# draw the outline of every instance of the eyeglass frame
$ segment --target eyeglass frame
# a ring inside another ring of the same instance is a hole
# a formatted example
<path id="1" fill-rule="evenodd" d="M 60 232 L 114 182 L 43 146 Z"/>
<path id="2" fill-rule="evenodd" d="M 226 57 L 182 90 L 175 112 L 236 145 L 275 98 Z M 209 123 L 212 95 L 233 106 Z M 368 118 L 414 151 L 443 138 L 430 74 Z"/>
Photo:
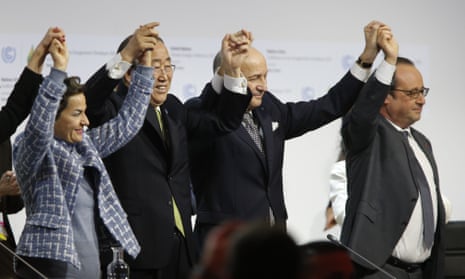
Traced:
<path id="1" fill-rule="evenodd" d="M 426 97 L 428 95 L 430 88 L 424 87 L 423 87 L 420 89 L 411 89 L 413 90 L 400 89 L 392 87 L 391 86 L 391 91 L 399 91 L 403 93 L 407 96 L 413 99 L 417 99 L 420 95 L 420 94 L 424 97 Z"/>
<path id="2" fill-rule="evenodd" d="M 165 74 L 170 74 L 174 72 L 176 68 L 176 65 L 172 64 L 168 65 L 160 66 L 154 66 L 154 73 L 158 74 L 162 74 L 162 71 Z"/>

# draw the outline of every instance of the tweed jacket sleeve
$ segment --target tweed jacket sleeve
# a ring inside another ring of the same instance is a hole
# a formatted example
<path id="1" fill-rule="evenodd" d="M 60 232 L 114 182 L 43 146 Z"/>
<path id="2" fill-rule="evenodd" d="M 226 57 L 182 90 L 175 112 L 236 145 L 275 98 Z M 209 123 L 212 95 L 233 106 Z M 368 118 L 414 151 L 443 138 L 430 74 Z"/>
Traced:
<path id="1" fill-rule="evenodd" d="M 23 134 L 19 135 L 16 144 L 17 149 L 15 158 L 21 157 L 21 162 L 15 165 L 18 176 L 26 177 L 30 174 L 35 173 L 46 153 L 53 141 L 55 117 L 59 103 L 67 87 L 62 82 L 67 75 L 63 72 L 52 68 L 50 76 L 46 77 L 39 89 L 39 93 L 32 107 L 30 117 Z"/>
<path id="2" fill-rule="evenodd" d="M 122 106 L 117 116 L 97 127 L 93 129 L 89 130 L 88 134 L 93 142 L 99 153 L 100 157 L 104 158 L 117 150 L 131 140 L 137 133 L 142 126 L 146 113 L 154 81 L 152 73 L 153 69 L 151 67 L 137 66 L 131 77 L 132 79 L 128 90 L 128 94 L 124 101 Z"/>

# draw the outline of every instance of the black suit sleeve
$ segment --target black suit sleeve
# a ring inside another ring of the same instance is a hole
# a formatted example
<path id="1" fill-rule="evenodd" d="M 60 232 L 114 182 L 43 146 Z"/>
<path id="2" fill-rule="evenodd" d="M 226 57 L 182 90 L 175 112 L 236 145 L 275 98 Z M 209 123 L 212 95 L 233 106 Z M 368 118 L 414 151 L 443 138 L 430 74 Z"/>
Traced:
<path id="1" fill-rule="evenodd" d="M 17 126 L 26 118 L 29 113 L 36 95 L 37 95 L 38 89 L 43 79 L 41 75 L 30 70 L 26 67 L 24 69 L 7 101 L 6 105 L 0 110 L 0 123 L 1 127 L 0 132 L 0 142 L 7 140 L 16 130 Z"/>
<path id="2" fill-rule="evenodd" d="M 187 125 L 189 137 L 198 137 L 200 138 L 226 134 L 238 128 L 242 120 L 244 112 L 245 112 L 249 104 L 251 98 L 251 94 L 241 94 L 232 92 L 224 88 L 221 94 L 216 94 L 210 84 L 207 84 L 202 93 L 199 97 L 188 100 L 185 104 L 187 111 Z"/>
<path id="3" fill-rule="evenodd" d="M 342 131 L 345 146 L 346 146 L 350 153 L 357 153 L 364 149 L 372 140 L 375 134 L 377 125 L 378 125 L 380 116 L 379 112 L 389 91 L 390 86 L 383 84 L 377 80 L 374 73 L 363 88 L 357 100 L 354 104 L 352 109 L 344 119 Z"/>
<path id="4" fill-rule="evenodd" d="M 87 108 L 86 113 L 89 119 L 91 128 L 98 126 L 102 124 L 117 114 L 109 99 L 115 88 L 122 79 L 113 79 L 108 76 L 108 72 L 103 65 L 99 70 L 90 77 L 86 83 L 86 92 L 85 92 L 87 103 Z"/>

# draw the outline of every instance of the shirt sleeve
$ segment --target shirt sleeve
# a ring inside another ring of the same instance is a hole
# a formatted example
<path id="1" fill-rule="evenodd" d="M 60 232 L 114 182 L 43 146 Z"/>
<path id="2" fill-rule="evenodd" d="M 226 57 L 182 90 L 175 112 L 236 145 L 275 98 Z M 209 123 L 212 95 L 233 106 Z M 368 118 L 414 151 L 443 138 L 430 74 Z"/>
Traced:
<path id="1" fill-rule="evenodd" d="M 247 80 L 243 77 L 235 78 L 227 75 L 221 76 L 218 73 L 218 71 L 215 71 L 215 73 L 211 83 L 214 90 L 217 94 L 220 94 L 223 86 L 224 85 L 226 89 L 230 90 L 232 92 L 240 94 L 247 94 Z"/>
<path id="2" fill-rule="evenodd" d="M 229 90 L 236 93 L 243 94 L 243 95 L 247 94 L 247 80 L 243 77 L 236 78 L 226 75 L 224 77 L 224 86 Z"/>
<path id="3" fill-rule="evenodd" d="M 441 194 L 444 207 L 445 211 L 445 222 L 448 223 L 451 217 L 452 213 L 452 205 L 449 199 L 443 194 Z"/>
<path id="4" fill-rule="evenodd" d="M 334 164 L 330 173 L 330 178 L 329 182 L 330 190 L 329 196 L 333 210 L 336 222 L 341 226 L 343 222 L 345 217 L 345 207 L 348 196 L 347 193 L 347 183 L 345 165 L 345 161 L 339 161 Z"/>
<path id="5" fill-rule="evenodd" d="M 351 67 L 350 71 L 353 76 L 359 80 L 365 82 L 368 80 L 371 70 L 371 69 L 362 68 L 361 66 L 356 63 L 353 63 L 355 64 Z"/>
<path id="6" fill-rule="evenodd" d="M 375 74 L 377 80 L 386 85 L 390 85 L 392 81 L 393 77 L 396 67 L 395 65 L 392 65 L 383 60 L 379 66 Z"/>
<path id="7" fill-rule="evenodd" d="M 224 78 L 218 74 L 218 70 L 216 70 L 211 82 L 212 86 L 214 90 L 217 94 L 220 94 L 224 83 Z"/>
<path id="8" fill-rule="evenodd" d="M 108 70 L 108 76 L 113 79 L 121 79 L 128 70 L 130 69 L 131 65 L 129 62 L 122 60 L 121 54 L 117 53 L 111 60 L 107 62 L 106 67 L 107 72 Z"/>

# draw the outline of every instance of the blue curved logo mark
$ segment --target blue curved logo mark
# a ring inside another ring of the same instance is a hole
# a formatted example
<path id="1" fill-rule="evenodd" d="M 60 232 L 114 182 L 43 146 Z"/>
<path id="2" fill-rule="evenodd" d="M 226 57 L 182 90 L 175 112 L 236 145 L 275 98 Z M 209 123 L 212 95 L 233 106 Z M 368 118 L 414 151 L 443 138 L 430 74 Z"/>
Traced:
<path id="1" fill-rule="evenodd" d="M 14 62 L 16 57 L 16 50 L 15 48 L 10 46 L 5 46 L 7 47 L 3 47 L 2 50 L 1 54 L 2 58 L 3 61 L 8 64 Z"/>
<path id="2" fill-rule="evenodd" d="M 196 96 L 197 91 L 195 86 L 192 84 L 187 84 L 183 86 L 183 95 L 185 99 L 186 100 L 187 100 L 195 96 Z"/>
<path id="3" fill-rule="evenodd" d="M 313 100 L 315 97 L 315 91 L 313 87 L 308 86 L 303 88 L 302 87 L 301 93 L 303 101 L 304 100 Z"/>
<path id="4" fill-rule="evenodd" d="M 341 60 L 341 64 L 344 70 L 348 70 L 352 65 L 354 63 L 355 59 L 353 56 L 349 55 L 344 55 Z"/>

